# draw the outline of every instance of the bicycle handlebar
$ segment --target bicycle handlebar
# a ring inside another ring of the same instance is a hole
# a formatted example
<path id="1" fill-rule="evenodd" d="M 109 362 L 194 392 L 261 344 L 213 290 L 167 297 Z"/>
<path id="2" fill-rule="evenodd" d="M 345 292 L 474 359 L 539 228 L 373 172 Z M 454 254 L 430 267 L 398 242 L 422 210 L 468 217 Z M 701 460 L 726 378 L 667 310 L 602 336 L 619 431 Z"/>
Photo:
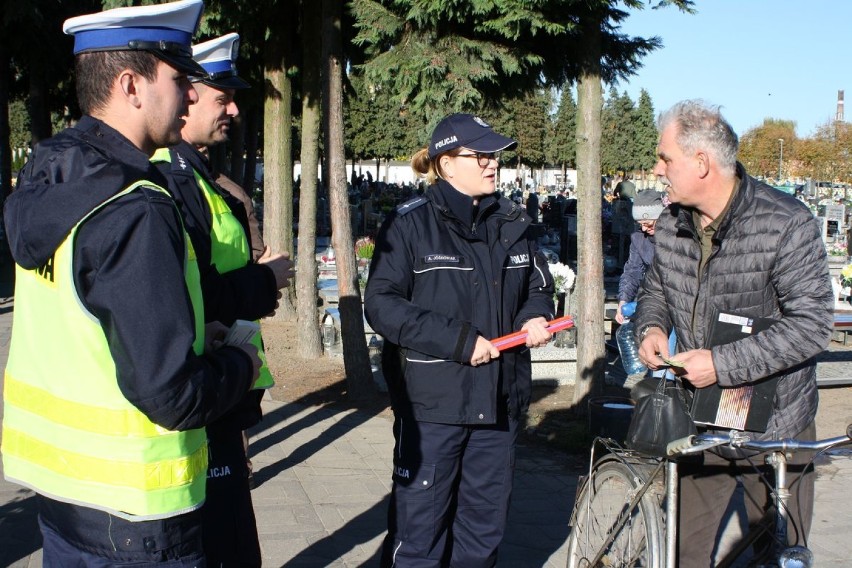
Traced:
<path id="1" fill-rule="evenodd" d="M 790 452 L 803 451 L 818 451 L 830 448 L 834 446 L 852 442 L 852 423 L 847 428 L 845 435 L 816 441 L 804 441 L 790 438 L 779 440 L 768 440 L 762 441 L 752 440 L 749 434 L 733 430 L 726 435 L 714 434 L 707 434 L 693 435 L 673 441 L 667 445 L 667 456 L 696 454 L 717 446 L 728 446 L 735 449 L 748 449 L 762 452 L 775 451 Z"/>

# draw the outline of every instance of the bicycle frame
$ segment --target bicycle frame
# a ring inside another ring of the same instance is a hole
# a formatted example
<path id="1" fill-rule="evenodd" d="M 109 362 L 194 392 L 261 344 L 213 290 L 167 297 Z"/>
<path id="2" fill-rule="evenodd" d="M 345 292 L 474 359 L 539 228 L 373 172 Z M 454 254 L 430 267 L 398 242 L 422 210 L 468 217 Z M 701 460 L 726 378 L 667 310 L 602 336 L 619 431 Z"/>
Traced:
<path id="1" fill-rule="evenodd" d="M 820 452 L 834 447 L 851 443 L 852 425 L 849 425 L 846 435 L 817 441 L 803 441 L 792 439 L 757 441 L 752 439 L 745 433 L 731 430 L 726 436 L 705 434 L 690 437 L 670 443 L 668 447 L 668 453 L 673 456 L 697 453 L 718 446 L 727 446 L 731 448 L 768 452 L 763 461 L 774 470 L 774 485 L 772 492 L 775 511 L 773 542 L 771 552 L 772 558 L 777 559 L 787 550 L 792 550 L 788 543 L 788 528 L 789 520 L 788 505 L 791 494 L 788 486 L 787 454 L 802 451 Z M 676 527 L 672 527 L 667 516 L 666 523 L 667 542 L 673 528 L 676 532 Z M 729 565 L 739 554 L 731 559 L 725 558 L 720 564 L 720 568 Z M 791 547 L 803 549 L 809 553 L 806 547 Z M 667 568 L 671 568 L 668 563 L 667 553 Z"/>
<path id="2" fill-rule="evenodd" d="M 791 494 L 788 485 L 787 454 L 799 451 L 821 451 L 852 442 L 848 434 L 852 432 L 851 425 L 847 435 L 813 442 L 789 439 L 769 441 L 753 441 L 748 434 L 732 431 L 725 435 L 715 435 L 703 434 L 676 441 L 669 445 L 669 457 L 662 458 L 646 455 L 623 447 L 612 439 L 596 437 L 591 449 L 588 483 L 592 484 L 597 469 L 612 460 L 620 462 L 634 478 L 635 493 L 629 497 L 626 507 L 614 521 L 594 558 L 588 565 L 597 566 L 659 475 L 663 470 L 665 485 L 665 506 L 666 518 L 663 524 L 664 536 L 657 544 L 662 545 L 662 562 L 653 562 L 654 566 L 676 567 L 678 538 L 677 529 L 679 493 L 678 486 L 677 456 L 702 452 L 713 447 L 725 445 L 732 448 L 757 450 L 766 453 L 765 463 L 773 468 L 775 480 L 771 498 L 775 505 L 774 520 L 774 539 L 770 555 L 775 559 L 782 557 L 785 552 L 793 550 L 810 555 L 810 551 L 803 547 L 788 547 L 788 505 Z M 741 554 L 760 533 L 749 531 L 742 547 L 738 547 L 728 553 L 718 566 L 727 566 Z M 598 445 L 605 450 L 607 456 L 595 456 Z"/>
<path id="3" fill-rule="evenodd" d="M 678 480 L 677 465 L 676 461 L 670 459 L 666 459 L 665 481 L 666 491 L 665 551 L 665 568 L 676 568 L 677 560 L 677 527 L 679 494 L 678 493 Z"/>

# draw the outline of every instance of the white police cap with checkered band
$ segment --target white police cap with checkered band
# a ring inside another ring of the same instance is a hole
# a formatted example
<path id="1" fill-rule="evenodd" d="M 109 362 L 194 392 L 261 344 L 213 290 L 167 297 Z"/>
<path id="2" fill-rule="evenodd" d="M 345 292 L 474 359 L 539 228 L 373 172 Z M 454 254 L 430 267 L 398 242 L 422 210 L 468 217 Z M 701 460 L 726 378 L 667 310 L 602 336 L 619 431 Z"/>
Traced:
<path id="1" fill-rule="evenodd" d="M 206 75 L 196 77 L 193 79 L 219 89 L 243 89 L 251 86 L 237 75 L 236 62 L 238 56 L 240 36 L 236 33 L 230 33 L 225 35 L 193 46 L 193 58 L 206 71 Z"/>
<path id="2" fill-rule="evenodd" d="M 64 21 L 63 32 L 75 37 L 74 54 L 90 52 L 136 50 L 148 51 L 178 70 L 193 74 L 200 74 L 204 71 L 192 58 L 191 43 L 193 35 L 197 29 L 203 7 L 203 0 L 181 0 L 171 3 L 143 6 L 117 8 L 97 13 L 74 17 Z"/>

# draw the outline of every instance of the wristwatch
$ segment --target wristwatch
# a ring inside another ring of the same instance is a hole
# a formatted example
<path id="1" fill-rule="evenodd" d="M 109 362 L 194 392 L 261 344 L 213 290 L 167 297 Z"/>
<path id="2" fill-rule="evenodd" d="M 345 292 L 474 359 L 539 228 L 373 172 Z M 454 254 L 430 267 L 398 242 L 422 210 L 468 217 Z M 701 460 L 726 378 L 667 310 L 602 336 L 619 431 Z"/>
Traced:
<path id="1" fill-rule="evenodd" d="M 647 325 L 640 331 L 639 336 L 639 341 L 640 343 L 651 329 L 661 329 L 657 326 L 653 325 L 649 324 L 650 325 Z"/>

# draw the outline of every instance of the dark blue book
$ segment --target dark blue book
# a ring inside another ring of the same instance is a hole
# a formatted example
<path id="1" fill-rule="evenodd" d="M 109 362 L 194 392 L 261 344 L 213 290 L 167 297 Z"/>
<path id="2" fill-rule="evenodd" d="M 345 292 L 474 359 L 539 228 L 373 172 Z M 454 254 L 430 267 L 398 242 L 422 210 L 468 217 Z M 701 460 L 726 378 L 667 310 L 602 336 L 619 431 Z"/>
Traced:
<path id="1" fill-rule="evenodd" d="M 717 384 L 694 390 L 691 414 L 696 423 L 717 428 L 726 428 L 746 431 L 765 432 L 772 412 L 775 393 L 780 376 L 776 374 L 752 383 L 735 387 L 722 387 Z M 735 342 L 766 330 L 778 321 L 771 318 L 754 318 L 728 312 L 718 312 L 708 332 L 708 348 Z"/>

